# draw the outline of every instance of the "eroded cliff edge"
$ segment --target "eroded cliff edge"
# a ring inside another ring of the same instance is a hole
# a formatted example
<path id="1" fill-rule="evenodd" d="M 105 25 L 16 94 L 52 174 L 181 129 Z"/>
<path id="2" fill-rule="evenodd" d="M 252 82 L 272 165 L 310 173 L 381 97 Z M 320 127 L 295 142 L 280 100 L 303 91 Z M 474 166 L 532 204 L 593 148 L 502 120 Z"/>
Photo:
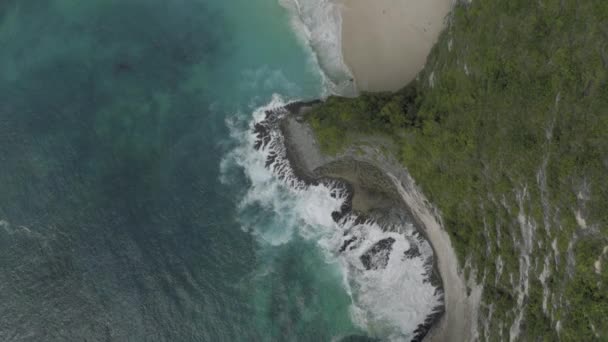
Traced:
<path id="1" fill-rule="evenodd" d="M 285 139 L 288 158 L 297 174 L 310 180 L 326 178 L 342 179 L 352 186 L 352 209 L 363 214 L 381 217 L 388 211 L 395 208 L 405 211 L 418 230 L 430 243 L 434 252 L 433 278 L 442 286 L 444 293 L 444 309 L 427 322 L 422 335 L 416 335 L 427 341 L 445 341 L 457 336 L 459 340 L 465 341 L 474 339 L 477 334 L 477 311 L 482 292 L 482 287 L 472 283 L 467 284 L 458 264 L 458 260 L 447 233 L 444 229 L 439 213 L 425 197 L 405 168 L 383 154 L 380 147 L 371 145 L 348 149 L 334 156 L 322 154 L 313 131 L 305 121 L 304 117 L 308 109 L 319 104 L 315 101 L 310 103 L 298 103 L 287 106 L 291 114 L 281 118 L 280 128 Z"/>

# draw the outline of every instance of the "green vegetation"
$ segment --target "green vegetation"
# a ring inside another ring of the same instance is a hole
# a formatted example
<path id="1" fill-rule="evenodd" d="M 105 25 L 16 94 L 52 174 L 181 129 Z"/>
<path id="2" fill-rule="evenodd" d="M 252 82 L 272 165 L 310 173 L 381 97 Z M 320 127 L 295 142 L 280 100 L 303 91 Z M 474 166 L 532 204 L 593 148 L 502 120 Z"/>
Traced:
<path id="1" fill-rule="evenodd" d="M 477 280 L 484 283 L 484 303 L 480 317 L 491 317 L 486 330 L 481 323 L 482 336 L 492 340 L 507 339 L 518 316 L 522 315 L 519 338 L 523 340 L 548 340 L 581 341 L 608 340 L 608 256 L 603 256 L 604 267 L 598 273 L 594 265 L 608 244 L 608 59 L 608 2 L 599 0 L 576 1 L 560 0 L 534 1 L 509 1 L 487 0 L 457 5 L 447 28 L 434 48 L 417 80 L 395 94 L 364 94 L 357 99 L 331 98 L 308 116 L 324 152 L 334 154 L 356 143 L 362 136 L 379 134 L 391 137 L 396 142 L 394 151 L 441 213 L 463 266 L 468 259 L 477 272 Z M 523 258 L 529 256 L 529 268 Z M 497 267 L 499 255 L 503 266 Z"/>

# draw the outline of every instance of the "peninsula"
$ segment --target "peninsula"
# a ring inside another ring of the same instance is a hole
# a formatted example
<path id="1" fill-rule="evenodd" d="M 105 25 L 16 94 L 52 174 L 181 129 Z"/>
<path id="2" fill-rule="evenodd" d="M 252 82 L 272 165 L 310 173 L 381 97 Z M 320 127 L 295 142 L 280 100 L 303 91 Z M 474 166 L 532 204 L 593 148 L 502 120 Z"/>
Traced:
<path id="1" fill-rule="evenodd" d="M 429 1 L 343 1 L 343 55 L 362 93 L 354 99 L 331 97 L 313 108 L 303 118 L 316 145 L 323 155 L 369 162 L 387 175 L 433 246 L 445 291 L 445 314 L 426 337 L 430 340 L 511 340 L 590 341 L 608 339 L 608 268 L 604 267 L 608 242 L 608 182 L 604 181 L 608 166 L 608 48 L 605 43 L 608 39 L 608 3 L 555 1 L 542 2 L 464 1 L 456 3 L 451 11 L 449 2 Z M 426 18 L 431 18 L 428 31 L 424 32 Z M 301 154 L 311 156 L 312 146 Z"/>

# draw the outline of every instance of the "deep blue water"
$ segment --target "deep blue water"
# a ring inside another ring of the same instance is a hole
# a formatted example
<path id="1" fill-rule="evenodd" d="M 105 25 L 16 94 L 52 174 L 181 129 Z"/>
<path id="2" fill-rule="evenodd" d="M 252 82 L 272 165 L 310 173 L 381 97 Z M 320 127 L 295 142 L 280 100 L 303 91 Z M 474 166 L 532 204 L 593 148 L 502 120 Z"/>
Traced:
<path id="1" fill-rule="evenodd" d="M 331 213 L 339 209 L 345 200 L 325 185 L 291 188 L 264 165 L 271 149 L 254 150 L 252 125 L 263 117 L 263 106 L 277 106 L 291 100 L 319 98 L 333 92 L 353 93 L 348 70 L 341 64 L 336 17 L 326 0 L 298 1 L 301 17 L 293 0 L 1 0 L 0 5 L 0 341 L 368 341 L 372 336 L 397 341 L 408 340 L 441 300 L 426 277 L 433 252 L 405 219 L 388 228 L 369 222 L 333 222 Z M 334 86 L 320 70 L 316 55 L 335 81 Z M 353 243 L 340 251 L 345 239 Z M 373 266 L 362 264 L 363 255 Z M 411 249 L 418 257 L 406 257 Z"/>
<path id="2" fill-rule="evenodd" d="M 312 243 L 296 237 L 290 243 L 267 249 L 243 225 L 245 212 L 238 207 L 250 184 L 241 169 L 230 170 L 230 181 L 221 182 L 220 162 L 239 142 L 231 138 L 227 120 L 247 121 L 255 107 L 268 102 L 274 92 L 290 98 L 315 98 L 323 92 L 321 76 L 312 59 L 310 52 L 291 29 L 289 13 L 274 0 L 61 0 L 31 1 L 3 0 L 0 7 L 0 341 L 321 341 L 362 332 L 352 324 L 348 311 L 350 301 L 333 266 L 327 264 Z M 273 225 L 272 213 L 258 214 L 259 224 Z"/>

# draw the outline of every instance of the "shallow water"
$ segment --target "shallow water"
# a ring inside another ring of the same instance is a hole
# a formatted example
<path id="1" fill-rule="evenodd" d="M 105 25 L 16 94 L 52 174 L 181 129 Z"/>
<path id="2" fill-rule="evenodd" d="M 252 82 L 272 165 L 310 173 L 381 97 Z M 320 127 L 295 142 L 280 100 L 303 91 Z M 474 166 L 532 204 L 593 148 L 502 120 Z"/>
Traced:
<path id="1" fill-rule="evenodd" d="M 254 186 L 260 178 L 270 174 L 233 158 L 246 145 L 243 139 L 255 108 L 269 102 L 275 92 L 287 99 L 312 99 L 333 89 L 318 67 L 317 59 L 294 24 L 296 16 L 275 0 L 92 0 L 4 1 L 0 3 L 0 302 L 0 341 L 288 341 L 326 341 L 350 335 L 377 335 L 354 319 L 352 294 L 345 281 L 343 264 L 329 258 L 316 235 L 302 234 L 300 218 L 289 204 L 281 207 L 270 205 L 288 194 L 275 181 L 267 193 Z M 313 215 L 323 221 L 308 225 L 313 229 L 330 225 L 325 215 Z M 302 202 L 314 211 L 318 197 Z"/>

